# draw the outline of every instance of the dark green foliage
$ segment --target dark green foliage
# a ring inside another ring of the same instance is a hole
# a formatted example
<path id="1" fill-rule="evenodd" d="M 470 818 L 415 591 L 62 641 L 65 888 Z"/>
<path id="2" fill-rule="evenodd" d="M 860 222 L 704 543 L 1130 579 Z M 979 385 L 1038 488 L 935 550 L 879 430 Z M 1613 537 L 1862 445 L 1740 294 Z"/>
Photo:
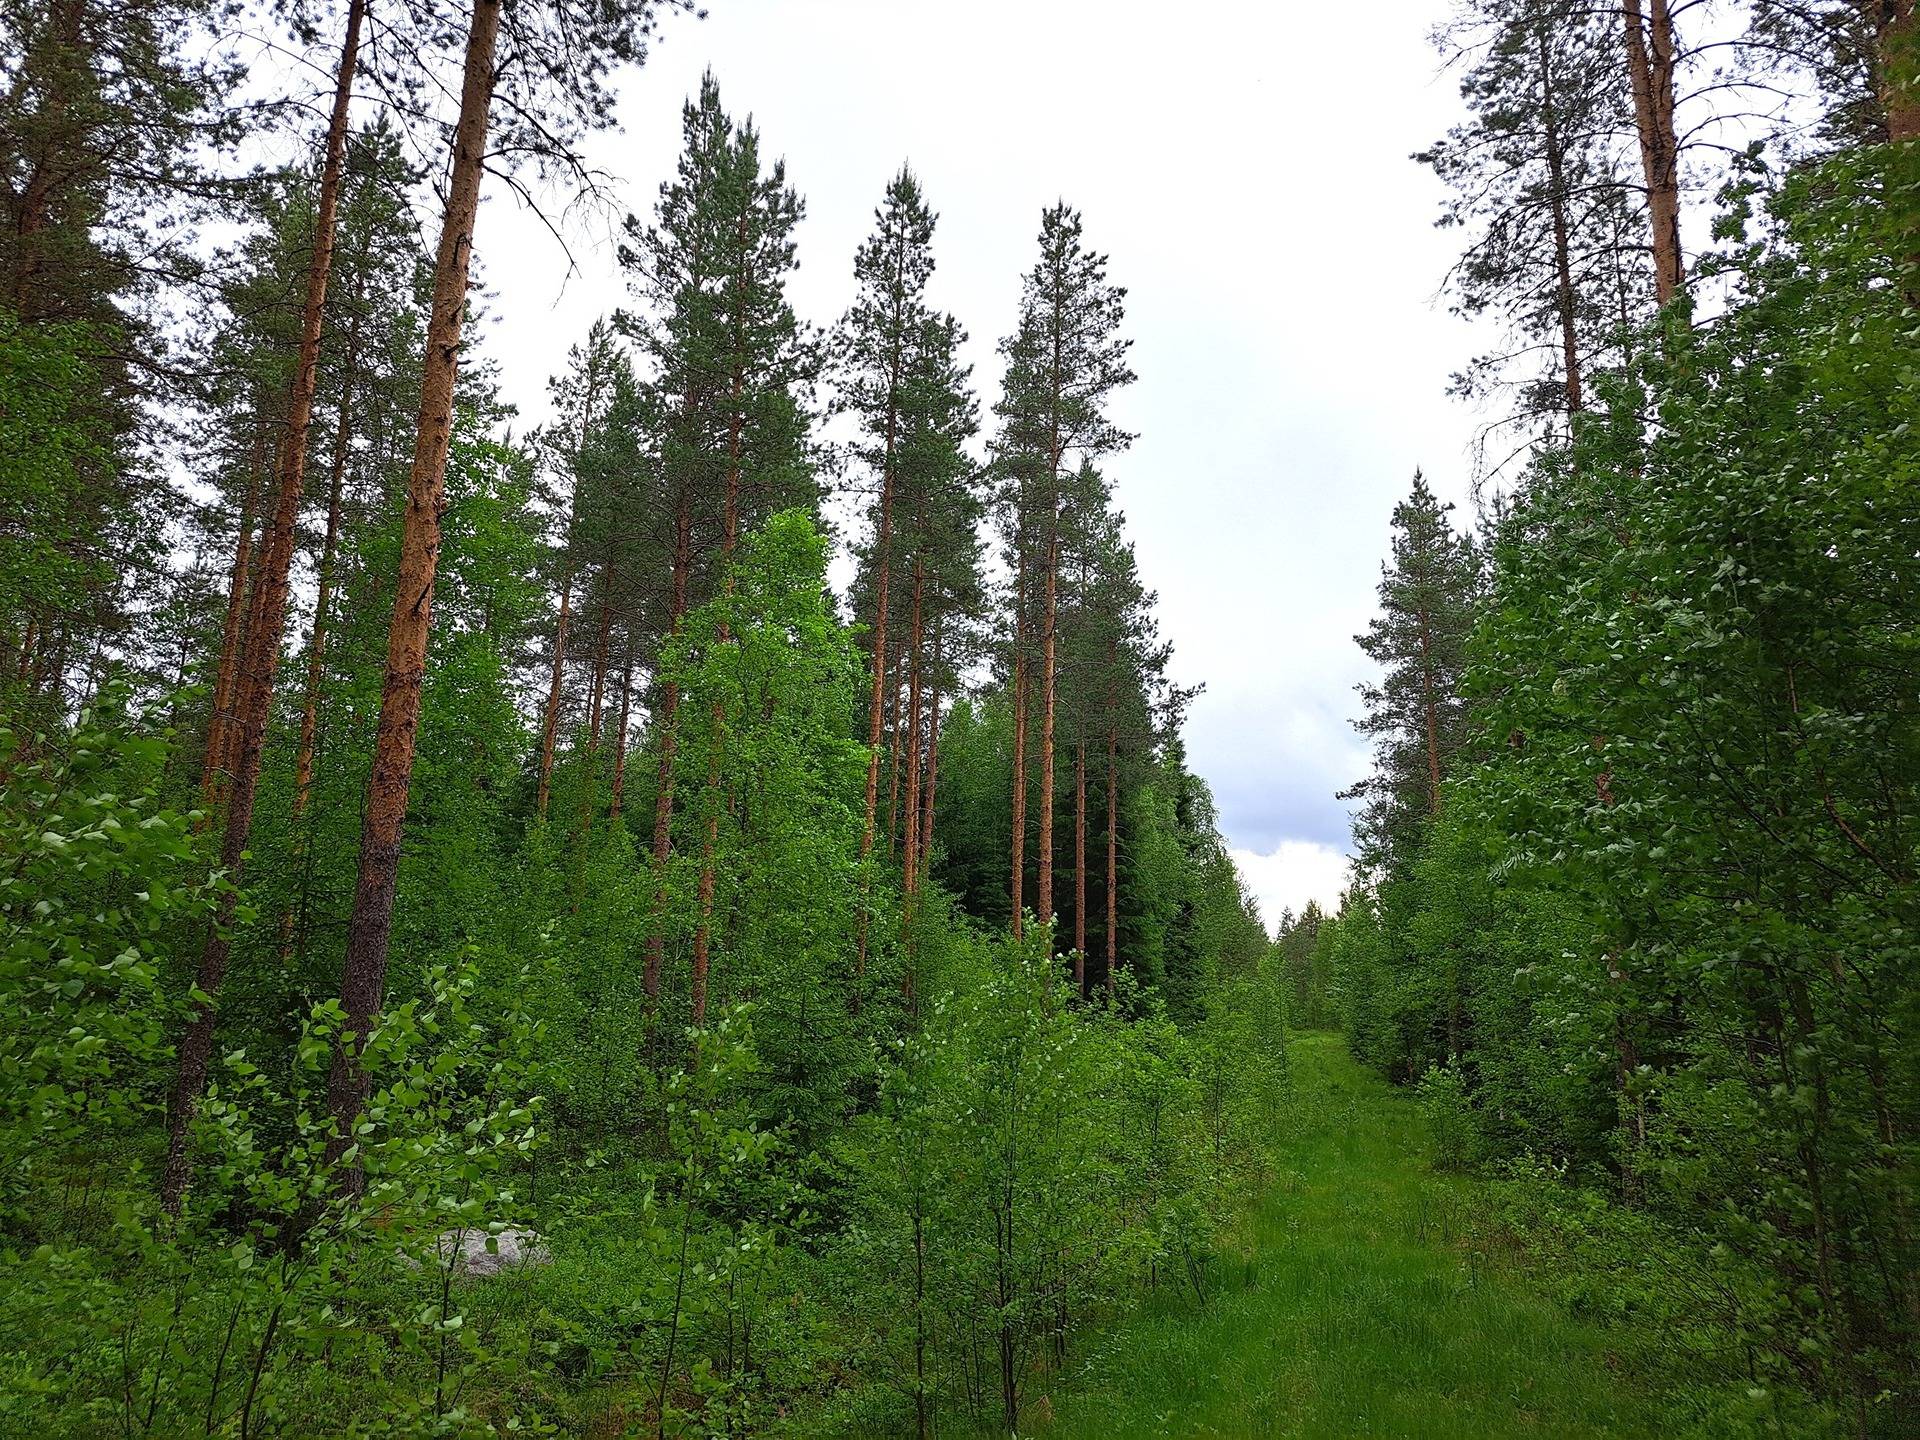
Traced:
<path id="1" fill-rule="evenodd" d="M 1449 519 L 1450 506 L 1441 504 L 1417 472 L 1410 497 L 1395 508 L 1392 523 L 1392 549 L 1379 590 L 1381 609 L 1357 643 L 1382 670 L 1380 682 L 1359 687 L 1366 711 L 1357 728 L 1375 738 L 1375 772 L 1342 796 L 1365 800 L 1355 826 L 1362 869 L 1386 875 L 1405 874 L 1425 826 L 1441 809 L 1441 781 L 1464 742 L 1465 712 L 1461 683 L 1467 659 L 1467 641 L 1474 622 L 1479 562 L 1470 539 L 1455 532 Z"/>

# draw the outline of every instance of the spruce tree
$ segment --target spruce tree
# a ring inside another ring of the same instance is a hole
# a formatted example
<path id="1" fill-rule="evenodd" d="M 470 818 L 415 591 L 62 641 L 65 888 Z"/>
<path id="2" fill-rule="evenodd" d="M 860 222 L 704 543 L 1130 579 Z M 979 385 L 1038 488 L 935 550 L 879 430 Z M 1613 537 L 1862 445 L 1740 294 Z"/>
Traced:
<path id="1" fill-rule="evenodd" d="M 737 125 L 722 108 L 717 83 L 710 74 L 683 112 L 685 147 L 675 179 L 663 185 L 653 226 L 629 218 L 626 259 L 653 314 L 630 324 L 651 367 L 661 418 L 662 512 L 673 517 L 666 626 L 669 640 L 690 607 L 725 586 L 732 556 L 744 528 L 783 508 L 817 506 L 819 495 L 809 446 L 807 405 L 818 362 L 815 346 L 785 297 L 795 260 L 793 234 L 803 209 L 780 161 L 763 164 L 759 134 L 752 124 Z M 671 675 L 662 678 L 652 720 L 660 759 L 652 854 L 657 889 L 647 972 L 649 994 L 658 995 L 665 942 L 668 862 L 673 848 L 680 692 Z M 696 1018 L 704 1015 L 715 873 L 703 862 L 690 966 Z M 709 726 L 709 769 L 718 777 L 724 746 L 724 726 Z M 710 857 L 718 823 L 709 814 L 696 844 Z"/>
<path id="2" fill-rule="evenodd" d="M 1465 701 L 1461 686 L 1479 590 L 1478 560 L 1470 538 L 1454 533 L 1448 517 L 1451 507 L 1437 500 L 1418 471 L 1409 496 L 1393 512 L 1391 554 L 1378 589 L 1380 611 L 1357 642 L 1382 671 L 1380 680 L 1359 686 L 1365 712 L 1357 727 L 1375 740 L 1375 773 L 1342 795 L 1364 801 L 1355 826 L 1363 871 L 1400 876 L 1410 868 L 1425 825 L 1441 810 L 1443 777 L 1465 738 Z"/>

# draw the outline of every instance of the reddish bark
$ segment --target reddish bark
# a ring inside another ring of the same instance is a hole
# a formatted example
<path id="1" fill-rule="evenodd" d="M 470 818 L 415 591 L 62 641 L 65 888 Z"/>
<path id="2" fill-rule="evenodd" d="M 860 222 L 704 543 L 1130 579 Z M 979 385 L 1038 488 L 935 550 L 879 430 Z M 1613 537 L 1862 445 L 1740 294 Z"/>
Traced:
<path id="1" fill-rule="evenodd" d="M 906 916 L 911 919 L 913 895 L 917 892 L 921 803 L 921 721 L 923 697 L 923 677 L 922 672 L 924 565 L 917 556 L 914 564 L 908 656 L 909 670 L 908 736 L 905 746 L 906 788 L 903 834 L 903 886 L 906 899 Z"/>
<path id="2" fill-rule="evenodd" d="M 244 623 L 255 514 L 259 496 L 264 441 L 257 429 L 253 443 L 230 575 L 227 608 L 211 706 L 201 784 L 202 805 L 210 813 L 219 805 L 230 763 L 233 700 L 240 660 L 240 645 Z M 32 632 L 30 627 L 22 658 L 23 679 L 32 656 Z"/>
<path id="3" fill-rule="evenodd" d="M 1684 261 L 1680 238 L 1680 204 L 1674 80 L 1675 44 L 1668 0 L 1635 0 L 1623 0 L 1624 39 L 1651 225 L 1656 300 L 1664 307 L 1684 283 Z"/>
<path id="4" fill-rule="evenodd" d="M 1106 951 L 1107 963 L 1106 986 L 1110 997 L 1115 990 L 1118 949 L 1117 896 L 1117 835 L 1118 813 L 1117 758 L 1117 728 L 1110 717 L 1107 757 L 1107 810 L 1105 888 L 1106 912 Z"/>
<path id="5" fill-rule="evenodd" d="M 1037 919 L 1044 926 L 1050 926 L 1055 918 L 1053 900 L 1054 810 L 1058 570 L 1059 550 L 1057 535 L 1049 534 L 1042 623 L 1042 701 L 1041 762 L 1039 784 L 1040 813 L 1038 831 Z"/>
<path id="6" fill-rule="evenodd" d="M 1087 989 L 1086 970 L 1086 782 L 1085 744 L 1083 739 L 1076 744 L 1075 765 L 1075 949 L 1074 972 L 1075 983 L 1084 998 Z"/>
<path id="7" fill-rule="evenodd" d="M 343 490 L 351 439 L 351 404 L 354 386 L 352 351 L 350 346 L 347 375 L 343 381 L 330 470 L 326 527 L 319 562 L 315 613 L 308 648 L 308 663 L 298 749 L 296 757 L 293 814 L 296 821 L 304 815 L 311 801 L 319 701 L 324 679 L 329 616 L 336 577 L 337 550 L 342 520 Z"/>
<path id="8" fill-rule="evenodd" d="M 894 662 L 890 704 L 890 735 L 888 849 L 890 859 L 897 857 L 899 836 L 899 806 L 901 787 L 902 731 L 905 702 L 905 656 L 900 656 Z"/>
<path id="9" fill-rule="evenodd" d="M 926 780 L 920 848 L 921 863 L 924 870 L 932 853 L 935 829 L 935 806 L 938 770 L 938 745 L 942 699 L 941 688 L 942 637 L 936 625 L 932 670 L 933 675 L 927 721 Z"/>
<path id="10" fill-rule="evenodd" d="M 621 699 L 616 739 L 609 811 L 609 819 L 616 819 L 621 815 L 624 793 L 626 760 L 629 732 L 631 695 L 634 664 L 630 641 L 624 666 L 621 687 Z"/>
<path id="11" fill-rule="evenodd" d="M 307 438 L 317 380 L 322 324 L 331 262 L 364 0 L 350 0 L 321 172 L 302 318 L 301 340 L 279 460 L 277 503 L 265 541 L 249 617 L 244 656 L 236 684 L 237 760 L 231 777 L 220 865 L 236 881 L 243 868 L 272 699 L 289 588 L 288 575 L 304 480 Z M 189 1180 L 188 1132 L 206 1084 L 212 1049 L 216 1001 L 227 967 L 237 896 L 231 890 L 223 899 L 202 951 L 196 982 L 199 995 L 183 1033 L 169 1115 L 169 1150 L 162 1177 L 162 1204 L 177 1214 Z"/>
<path id="12" fill-rule="evenodd" d="M 503 0 L 474 0 L 427 329 L 415 447 L 409 476 L 382 696 L 361 834 L 357 882 L 347 936 L 340 997 L 345 1019 L 329 1079 L 329 1102 L 335 1130 L 328 1151 L 336 1161 L 346 1150 L 366 1097 L 367 1077 L 357 1057 L 383 1001 L 394 906 L 394 889 L 417 738 L 452 425 L 454 395 L 495 71 L 494 60 Z M 356 1192 L 364 1177 L 351 1167 L 341 1183 Z"/>
<path id="13" fill-rule="evenodd" d="M 897 417 L 892 391 L 897 382 L 899 361 L 896 355 L 889 396 L 883 457 L 880 509 L 875 550 L 875 598 L 872 673 L 869 701 L 869 752 L 865 793 L 865 821 L 860 852 L 864 861 L 871 852 L 875 835 L 887 668 L 888 616 L 892 531 L 893 467 Z M 864 960 L 865 935 L 862 921 L 861 956 Z"/>
<path id="14" fill-rule="evenodd" d="M 1026 762 L 1027 674 L 1025 656 L 1026 629 L 1025 624 L 1026 582 L 1023 558 L 1016 602 L 1013 691 L 1014 703 L 1013 726 L 1010 906 L 1012 932 L 1016 940 L 1023 938 L 1024 924 L 1023 900 L 1026 816 Z"/>
<path id="15" fill-rule="evenodd" d="M 51 219 L 55 189 L 60 180 L 77 169 L 70 156 L 61 154 L 58 139 L 41 147 L 20 186 L 14 210 L 14 232 L 17 267 L 10 288 L 13 311 L 24 321 L 42 320 L 50 307 L 38 303 L 34 293 L 39 276 L 47 269 L 45 248 L 38 238 Z M 47 21 L 52 44 L 71 53 L 79 52 L 85 40 L 87 16 L 84 0 L 55 0 L 48 10 Z M 41 133 L 61 137 L 73 100 L 64 81 L 73 64 L 63 58 L 50 68 L 57 81 L 48 89 L 39 118 Z"/>

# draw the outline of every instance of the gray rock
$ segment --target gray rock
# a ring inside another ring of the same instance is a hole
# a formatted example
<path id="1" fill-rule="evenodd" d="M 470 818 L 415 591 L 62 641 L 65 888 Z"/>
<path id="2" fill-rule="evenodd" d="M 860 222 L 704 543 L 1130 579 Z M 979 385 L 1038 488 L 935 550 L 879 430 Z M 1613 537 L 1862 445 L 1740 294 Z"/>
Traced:
<path id="1" fill-rule="evenodd" d="M 484 1279 L 523 1266 L 542 1266 L 551 1262 L 552 1254 L 535 1231 L 519 1226 L 505 1226 L 495 1234 L 481 1228 L 444 1231 L 437 1241 L 440 1257 L 453 1260 L 456 1274 Z"/>

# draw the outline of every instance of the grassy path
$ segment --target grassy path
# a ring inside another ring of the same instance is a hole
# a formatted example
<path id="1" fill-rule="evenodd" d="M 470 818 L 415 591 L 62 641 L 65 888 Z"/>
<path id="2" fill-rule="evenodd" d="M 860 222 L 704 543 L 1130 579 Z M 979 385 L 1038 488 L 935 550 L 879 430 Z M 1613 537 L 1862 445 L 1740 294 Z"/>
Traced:
<path id="1" fill-rule="evenodd" d="M 1259 1260 L 1252 1283 L 1214 1298 L 1208 1306 L 1150 1311 L 1095 1338 L 1085 1362 L 1059 1378 L 1034 1430 L 1050 1437 L 1417 1437 L 1421 1440 L 1662 1435 L 1661 1404 L 1618 1374 L 1605 1332 L 1573 1319 L 1528 1289 L 1523 1278 L 1481 1264 L 1461 1235 L 1477 1194 L 1475 1181 L 1434 1175 L 1428 1167 L 1422 1117 L 1414 1105 L 1356 1066 L 1337 1036 L 1305 1035 L 1292 1044 L 1298 1116 L 1282 1149 L 1277 1182 L 1252 1211 L 1249 1243 Z"/>

